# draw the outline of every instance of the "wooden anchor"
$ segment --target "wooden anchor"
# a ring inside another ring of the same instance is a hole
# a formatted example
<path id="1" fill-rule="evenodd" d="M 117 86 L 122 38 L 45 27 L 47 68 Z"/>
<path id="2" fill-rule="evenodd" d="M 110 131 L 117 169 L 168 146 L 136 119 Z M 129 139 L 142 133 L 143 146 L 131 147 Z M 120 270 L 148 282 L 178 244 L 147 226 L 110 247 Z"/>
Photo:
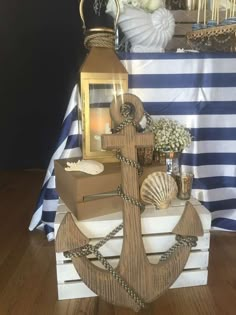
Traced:
<path id="1" fill-rule="evenodd" d="M 142 305 L 137 302 L 136 295 L 145 303 L 150 303 L 156 299 L 174 283 L 184 268 L 189 256 L 192 245 L 177 246 L 171 254 L 157 264 L 151 264 L 146 255 L 142 237 L 140 211 L 139 207 L 128 202 L 124 202 L 123 217 L 124 226 L 123 229 L 123 244 L 118 266 L 115 270 L 135 294 L 132 299 L 132 294 L 127 293 L 127 288 L 116 280 L 113 273 L 96 266 L 85 257 L 72 257 L 72 261 L 77 271 L 87 286 L 103 299 L 112 304 L 130 308 L 135 311 L 139 311 Z M 136 132 L 136 128 L 131 124 L 125 126 L 119 134 L 103 135 L 103 149 L 120 149 L 122 155 L 128 159 L 137 161 L 137 147 L 148 146 L 153 145 L 153 135 L 149 133 L 140 134 Z M 81 232 L 76 224 L 76 220 L 71 214 L 67 214 L 61 224 L 57 234 L 56 243 L 56 252 L 72 250 L 89 243 L 89 239 Z M 184 236 L 198 236 L 203 235 L 202 225 L 198 215 L 191 203 L 187 202 L 184 212 L 179 222 L 174 229 L 173 233 Z M 111 115 L 115 123 L 119 124 L 125 119 L 121 114 L 121 106 L 124 104 L 131 104 L 135 110 L 134 122 L 138 124 L 143 116 L 143 107 L 141 102 L 136 96 L 129 94 L 124 94 L 115 99 L 111 106 Z M 125 194 L 139 201 L 139 191 L 137 170 L 125 163 L 121 163 L 122 187 Z"/>

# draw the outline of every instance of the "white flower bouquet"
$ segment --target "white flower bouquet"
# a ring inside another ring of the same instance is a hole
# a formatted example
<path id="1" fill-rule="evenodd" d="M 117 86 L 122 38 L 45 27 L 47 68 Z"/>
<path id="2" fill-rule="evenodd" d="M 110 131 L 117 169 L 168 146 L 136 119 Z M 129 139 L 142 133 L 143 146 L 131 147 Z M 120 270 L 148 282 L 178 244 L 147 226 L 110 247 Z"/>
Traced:
<path id="1" fill-rule="evenodd" d="M 167 118 L 161 118 L 157 120 L 153 120 L 147 128 L 150 131 L 154 134 L 155 143 L 154 150 L 160 152 L 167 151 L 182 152 L 183 150 L 191 145 L 192 137 L 190 131 L 184 126 L 177 121 Z"/>
<path id="2" fill-rule="evenodd" d="M 124 10 L 125 6 L 131 6 L 129 7 L 139 8 L 151 13 L 160 8 L 163 8 L 164 6 L 164 1 L 162 0 L 118 0 L 120 8 L 120 10 L 121 14 Z M 112 14 L 114 17 L 117 11 L 115 0 L 108 0 L 107 6 L 106 8 L 106 12 Z"/>

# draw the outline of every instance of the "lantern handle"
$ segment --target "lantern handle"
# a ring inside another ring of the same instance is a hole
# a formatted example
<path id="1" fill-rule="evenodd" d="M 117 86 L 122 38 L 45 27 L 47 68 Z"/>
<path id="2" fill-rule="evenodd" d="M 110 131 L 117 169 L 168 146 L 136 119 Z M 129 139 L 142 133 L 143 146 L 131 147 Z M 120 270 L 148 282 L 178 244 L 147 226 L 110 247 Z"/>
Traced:
<path id="1" fill-rule="evenodd" d="M 120 13 L 120 8 L 118 0 L 114 0 L 116 5 L 117 10 L 115 19 L 114 20 L 114 32 L 116 29 Z M 83 29 L 86 30 L 85 19 L 84 20 L 83 8 L 84 0 L 82 0 L 80 1 L 79 10 L 80 14 L 83 24 Z"/>

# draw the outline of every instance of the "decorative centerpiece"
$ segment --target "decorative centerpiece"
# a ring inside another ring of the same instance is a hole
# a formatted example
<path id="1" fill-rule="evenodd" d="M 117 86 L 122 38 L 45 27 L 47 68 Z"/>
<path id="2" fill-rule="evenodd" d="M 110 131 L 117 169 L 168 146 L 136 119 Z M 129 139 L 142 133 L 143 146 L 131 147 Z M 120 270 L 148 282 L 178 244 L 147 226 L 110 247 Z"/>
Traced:
<path id="1" fill-rule="evenodd" d="M 118 193 L 123 201 L 123 222 L 114 228 L 109 234 L 94 245 L 90 243 L 89 239 L 80 229 L 78 223 L 69 211 L 65 216 L 58 230 L 56 240 L 56 252 L 63 252 L 64 256 L 71 259 L 76 270 L 85 284 L 100 297 L 108 302 L 118 306 L 127 307 L 137 312 L 147 304 L 155 300 L 169 288 L 179 276 L 187 262 L 192 248 L 197 245 L 198 236 L 203 235 L 202 223 L 194 207 L 190 202 L 186 203 L 184 211 L 178 222 L 172 230 L 172 234 L 176 234 L 176 241 L 167 251 L 162 254 L 158 263 L 149 263 L 143 241 L 141 218 L 141 213 L 144 209 L 144 205 L 139 200 L 138 168 L 136 151 L 139 146 L 153 145 L 153 134 L 149 133 L 144 134 L 137 132 L 136 127 L 142 119 L 144 112 L 142 102 L 133 94 L 123 94 L 114 99 L 111 105 L 111 115 L 116 126 L 120 126 L 116 134 L 102 135 L 102 143 L 104 148 L 113 150 L 119 147 L 121 158 L 121 184 L 118 188 Z M 113 267 L 100 251 L 101 246 L 123 229 L 123 242 L 118 267 Z M 122 106 L 130 106 L 133 110 L 132 118 L 127 121 Z M 87 257 L 92 253 L 104 268 L 97 266 Z M 164 180 L 164 187 L 159 179 L 160 195 L 162 187 L 171 188 Z"/>
<path id="2" fill-rule="evenodd" d="M 154 149 L 154 154 L 156 153 L 158 154 L 160 163 L 165 163 L 167 167 L 167 173 L 172 174 L 179 173 L 179 156 L 183 150 L 191 145 L 192 137 L 190 131 L 184 126 L 177 121 L 167 118 L 159 118 L 161 119 L 153 120 L 151 119 L 147 127 L 147 131 L 151 131 L 154 135 L 154 142 L 155 140 Z"/>
<path id="3" fill-rule="evenodd" d="M 164 7 L 164 1 L 160 0 L 119 0 L 120 10 L 120 16 L 118 20 L 118 24 L 125 36 L 125 38 L 131 45 L 131 52 L 163 52 L 167 44 L 173 36 L 175 27 L 175 21 L 171 12 Z M 115 4 L 114 0 L 109 0 L 107 6 L 106 12 L 115 17 Z"/>

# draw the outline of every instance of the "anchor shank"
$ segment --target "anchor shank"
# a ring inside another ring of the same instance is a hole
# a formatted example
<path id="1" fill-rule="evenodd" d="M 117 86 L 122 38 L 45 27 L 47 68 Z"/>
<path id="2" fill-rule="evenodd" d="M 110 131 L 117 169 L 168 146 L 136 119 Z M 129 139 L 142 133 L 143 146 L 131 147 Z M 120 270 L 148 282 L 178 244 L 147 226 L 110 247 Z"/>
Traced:
<path id="1" fill-rule="evenodd" d="M 132 275 L 131 269 L 135 268 L 136 263 L 139 267 L 140 270 L 140 262 L 146 260 L 145 250 L 143 245 L 141 228 L 140 211 L 139 207 L 128 202 L 124 202 L 123 220 L 124 222 L 124 232 L 123 245 L 120 260 L 119 266 L 121 271 L 126 270 L 126 275 Z M 121 163 L 122 183 L 122 189 L 126 195 L 139 201 L 139 190 L 137 169 L 126 164 L 127 163 Z M 137 150 L 136 150 L 138 139 L 135 128 L 131 125 L 127 125 L 123 132 L 126 140 L 125 143 L 121 149 L 121 154 L 127 158 L 131 160 L 137 160 Z"/>

